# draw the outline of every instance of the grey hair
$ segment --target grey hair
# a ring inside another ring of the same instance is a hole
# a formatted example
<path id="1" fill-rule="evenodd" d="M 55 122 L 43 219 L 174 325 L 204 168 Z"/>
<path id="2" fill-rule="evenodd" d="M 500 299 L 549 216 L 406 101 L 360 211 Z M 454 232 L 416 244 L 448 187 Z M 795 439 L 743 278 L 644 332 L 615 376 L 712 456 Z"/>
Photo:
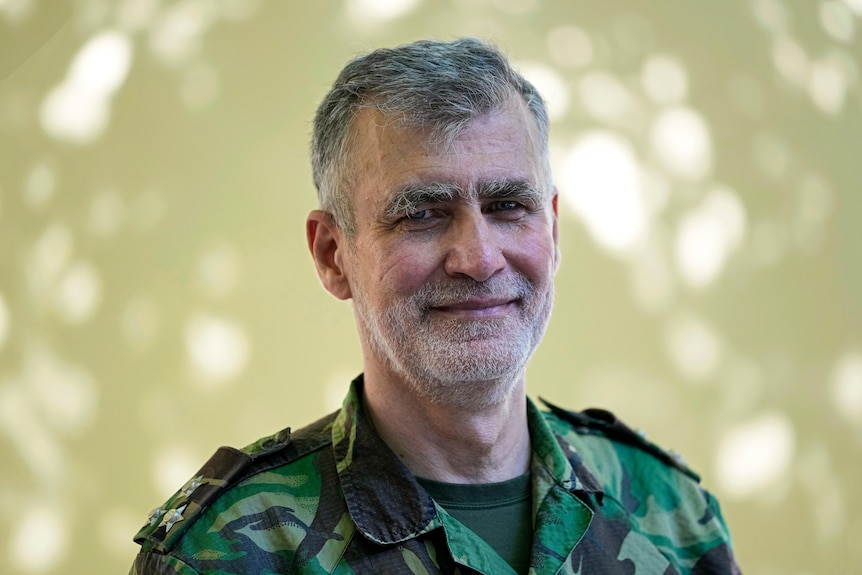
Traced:
<path id="1" fill-rule="evenodd" d="M 427 127 L 433 143 L 450 143 L 475 119 L 492 111 L 502 109 L 511 102 L 514 93 L 520 96 L 533 117 L 538 128 L 540 160 L 546 187 L 550 185 L 550 169 L 548 157 L 549 120 L 543 99 L 534 86 L 512 68 L 504 54 L 495 46 L 473 38 L 464 38 L 450 42 L 424 40 L 389 49 L 379 49 L 356 58 L 346 65 L 317 109 L 313 125 L 311 160 L 313 176 L 321 209 L 328 212 L 349 238 L 355 235 L 355 224 L 348 190 L 351 184 L 351 129 L 358 112 L 364 108 L 376 109 L 405 128 Z"/>

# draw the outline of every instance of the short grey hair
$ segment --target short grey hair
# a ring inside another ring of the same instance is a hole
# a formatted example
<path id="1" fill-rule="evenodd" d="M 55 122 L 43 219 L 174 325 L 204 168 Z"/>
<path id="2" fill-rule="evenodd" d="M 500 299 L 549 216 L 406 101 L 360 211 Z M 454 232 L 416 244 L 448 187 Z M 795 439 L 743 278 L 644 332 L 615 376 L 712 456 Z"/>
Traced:
<path id="1" fill-rule="evenodd" d="M 451 142 L 475 119 L 492 111 L 504 108 L 515 94 L 521 97 L 535 121 L 539 136 L 538 147 L 546 186 L 550 185 L 548 146 L 549 121 L 544 101 L 534 86 L 514 70 L 503 53 L 493 45 L 473 38 L 464 38 L 449 42 L 423 40 L 393 48 L 379 49 L 353 59 L 343 69 L 318 108 L 314 119 L 311 156 L 313 176 L 321 209 L 328 212 L 349 238 L 355 235 L 355 224 L 348 190 L 352 181 L 351 134 L 354 121 L 361 108 L 372 108 L 398 121 L 400 127 L 428 127 L 431 140 L 444 143 Z"/>

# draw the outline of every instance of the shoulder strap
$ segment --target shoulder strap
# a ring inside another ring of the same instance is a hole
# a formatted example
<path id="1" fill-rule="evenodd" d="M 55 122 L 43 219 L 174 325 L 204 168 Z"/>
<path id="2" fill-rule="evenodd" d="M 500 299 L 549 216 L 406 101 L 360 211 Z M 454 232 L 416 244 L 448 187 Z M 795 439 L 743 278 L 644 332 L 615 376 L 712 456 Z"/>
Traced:
<path id="1" fill-rule="evenodd" d="M 578 412 L 570 411 L 554 405 L 540 397 L 543 404 L 548 407 L 553 414 L 580 429 L 584 429 L 589 433 L 595 433 L 603 435 L 614 441 L 635 447 L 651 455 L 665 464 L 678 470 L 687 475 L 696 481 L 700 483 L 700 476 L 687 467 L 682 457 L 676 452 L 663 450 L 655 444 L 647 440 L 644 433 L 635 431 L 630 428 L 609 411 L 593 408 Z"/>
<path id="2" fill-rule="evenodd" d="M 230 447 L 221 447 L 181 489 L 162 506 L 155 509 L 150 515 L 147 523 L 134 538 L 136 542 L 145 546 L 145 550 L 150 550 L 162 553 L 166 552 L 211 503 L 222 493 L 248 475 L 251 470 L 255 472 L 260 471 L 259 466 L 254 464 L 269 459 L 274 459 L 273 465 L 281 464 L 282 460 L 274 456 L 287 448 L 291 441 L 291 430 L 288 428 L 272 436 L 263 439 L 243 450 Z"/>

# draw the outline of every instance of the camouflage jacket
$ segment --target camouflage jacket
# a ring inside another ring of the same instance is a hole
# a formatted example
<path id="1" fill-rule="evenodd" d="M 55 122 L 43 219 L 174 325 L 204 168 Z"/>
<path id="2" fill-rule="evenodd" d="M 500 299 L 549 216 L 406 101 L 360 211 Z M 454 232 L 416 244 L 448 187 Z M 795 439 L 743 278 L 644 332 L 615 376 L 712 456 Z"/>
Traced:
<path id="1" fill-rule="evenodd" d="M 131 574 L 386 574 L 390 573 L 513 574 L 511 567 L 486 543 L 440 507 L 375 432 L 361 406 L 361 376 L 353 384 L 341 410 L 295 433 L 286 430 L 243 449 L 221 448 L 187 484 L 153 514 L 135 538 L 142 548 L 132 567 Z M 697 477 L 603 411 L 568 412 L 547 404 L 552 411 L 543 413 L 530 401 L 528 417 L 533 451 L 530 469 L 535 519 L 529 574 L 738 574 L 728 532 L 715 499 L 698 485 Z"/>

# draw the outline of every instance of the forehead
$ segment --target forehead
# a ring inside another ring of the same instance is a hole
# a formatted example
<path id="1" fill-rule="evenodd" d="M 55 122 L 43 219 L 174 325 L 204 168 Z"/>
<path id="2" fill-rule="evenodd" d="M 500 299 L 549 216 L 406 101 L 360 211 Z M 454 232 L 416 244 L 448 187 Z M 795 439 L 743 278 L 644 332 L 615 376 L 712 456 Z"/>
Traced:
<path id="1" fill-rule="evenodd" d="M 363 206 L 373 206 L 385 203 L 390 196 L 405 187 L 434 183 L 454 184 L 463 189 L 472 189 L 477 182 L 508 179 L 530 182 L 539 187 L 539 160 L 538 128 L 525 106 L 514 102 L 507 107 L 490 112 L 473 120 L 450 142 L 432 142 L 430 129 L 422 127 L 406 127 L 395 119 L 373 109 L 362 109 L 355 120 L 352 132 L 352 195 L 354 210 L 358 214 L 363 211 Z"/>

